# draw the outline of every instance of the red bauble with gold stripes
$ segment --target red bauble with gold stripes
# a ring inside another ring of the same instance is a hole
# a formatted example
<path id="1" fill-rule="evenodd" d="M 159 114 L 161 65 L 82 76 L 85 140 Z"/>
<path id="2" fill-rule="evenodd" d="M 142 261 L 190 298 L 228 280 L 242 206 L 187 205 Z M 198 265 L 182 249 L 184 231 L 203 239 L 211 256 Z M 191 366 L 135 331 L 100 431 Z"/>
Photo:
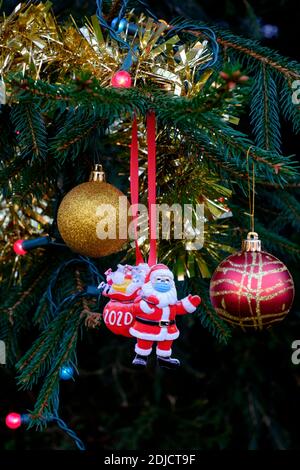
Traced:
<path id="1" fill-rule="evenodd" d="M 222 319 L 234 325 L 238 325 L 243 329 L 263 329 L 283 320 L 291 308 L 294 297 L 294 285 L 292 277 L 287 268 L 281 261 L 272 255 L 260 250 L 260 242 L 255 232 L 250 232 L 243 245 L 243 250 L 228 257 L 218 266 L 212 277 L 210 285 L 210 296 L 213 307 Z"/>

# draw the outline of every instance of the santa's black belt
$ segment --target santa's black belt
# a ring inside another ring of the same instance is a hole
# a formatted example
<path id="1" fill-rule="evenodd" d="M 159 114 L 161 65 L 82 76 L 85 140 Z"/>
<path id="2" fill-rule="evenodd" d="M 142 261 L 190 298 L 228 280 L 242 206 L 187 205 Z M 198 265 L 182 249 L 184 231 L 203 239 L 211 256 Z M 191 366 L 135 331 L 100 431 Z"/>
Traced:
<path id="1" fill-rule="evenodd" d="M 158 321 L 150 320 L 142 318 L 136 317 L 135 320 L 139 322 L 147 325 L 154 326 L 166 327 L 172 325 L 176 324 L 175 320 L 166 321 L 162 320 Z"/>

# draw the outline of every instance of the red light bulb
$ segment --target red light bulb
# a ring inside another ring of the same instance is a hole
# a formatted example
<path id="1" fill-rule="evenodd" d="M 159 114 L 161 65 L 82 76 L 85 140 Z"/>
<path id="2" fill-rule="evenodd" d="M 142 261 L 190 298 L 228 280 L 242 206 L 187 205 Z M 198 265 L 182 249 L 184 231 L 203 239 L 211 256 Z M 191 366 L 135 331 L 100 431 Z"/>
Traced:
<path id="1" fill-rule="evenodd" d="M 20 427 L 22 423 L 21 415 L 17 413 L 12 412 L 7 415 L 6 418 L 5 422 L 7 427 L 10 429 L 16 429 Z"/>
<path id="2" fill-rule="evenodd" d="M 132 84 L 132 81 L 131 76 L 127 71 L 123 70 L 120 70 L 114 74 L 111 80 L 111 84 L 113 87 L 120 88 L 130 88 Z"/>
<path id="3" fill-rule="evenodd" d="M 23 241 L 25 240 L 18 240 L 14 243 L 13 248 L 14 250 L 17 255 L 23 255 L 27 254 L 27 250 L 26 252 L 23 248 Z"/>

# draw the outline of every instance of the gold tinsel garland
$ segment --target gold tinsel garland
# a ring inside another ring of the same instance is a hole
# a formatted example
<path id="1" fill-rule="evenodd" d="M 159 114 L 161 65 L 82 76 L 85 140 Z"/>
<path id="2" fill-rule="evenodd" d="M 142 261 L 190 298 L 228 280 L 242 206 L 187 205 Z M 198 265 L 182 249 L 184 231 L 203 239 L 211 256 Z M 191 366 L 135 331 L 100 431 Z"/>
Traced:
<path id="1" fill-rule="evenodd" d="M 52 82 L 64 82 L 80 71 L 89 71 L 97 78 L 102 86 L 109 86 L 113 74 L 122 66 L 129 50 L 123 49 L 102 30 L 95 15 L 80 29 L 71 18 L 68 25 L 58 25 L 51 9 L 51 2 L 27 5 L 19 4 L 11 14 L 0 21 L 0 80 L 4 79 L 10 71 L 29 75 L 35 79 L 41 78 Z M 156 22 L 143 14 L 137 17 L 132 10 L 126 19 L 137 24 L 138 28 L 134 36 L 128 38 L 128 29 L 121 33 L 122 39 L 131 43 L 133 63 L 130 71 L 135 85 L 152 82 L 167 90 L 179 95 L 191 96 L 197 93 L 212 73 L 208 69 L 202 76 L 200 81 L 194 80 L 197 68 L 211 59 L 211 53 L 205 41 L 201 42 L 196 36 L 192 42 L 183 44 L 176 34 L 165 39 L 165 34 L 169 29 L 169 25 L 163 21 Z"/>
<path id="2" fill-rule="evenodd" d="M 96 16 L 92 17 L 83 27 L 79 28 L 71 18 L 68 24 L 59 25 L 52 12 L 50 1 L 45 3 L 25 5 L 19 4 L 10 15 L 0 20 L 0 103 L 5 103 L 5 81 L 10 73 L 17 73 L 37 79 L 45 80 L 51 83 L 64 83 L 75 78 L 81 70 L 91 73 L 103 87 L 109 87 L 113 74 L 121 68 L 128 53 L 127 49 L 122 49 L 117 42 L 112 39 L 107 32 L 102 30 Z M 165 36 L 171 27 L 163 21 L 156 22 L 144 15 L 136 16 L 132 10 L 127 16 L 128 21 L 139 26 L 134 36 L 129 37 L 126 29 L 121 35 L 124 40 L 132 43 L 133 59 L 130 71 L 135 86 L 146 84 L 154 84 L 167 92 L 182 96 L 191 97 L 199 93 L 213 71 L 209 68 L 196 79 L 197 68 L 211 60 L 212 55 L 205 41 L 201 42 L 196 36 L 189 42 L 183 44 L 178 35 Z M 205 215 L 210 220 L 216 220 L 228 216 L 228 209 L 225 202 L 218 200 L 218 196 L 229 197 L 231 192 L 220 186 L 212 191 L 205 191 L 197 185 L 200 196 L 198 202 L 205 203 Z M 203 276 L 208 276 L 208 268 L 203 257 L 196 251 L 195 260 Z M 183 244 L 178 242 L 165 257 L 178 258 L 178 253 L 182 254 Z M 178 156 L 178 169 L 171 177 L 178 178 L 178 172 L 181 166 L 182 172 L 184 158 Z M 195 173 L 192 180 L 201 182 L 203 176 Z M 171 175 L 165 175 L 166 192 L 170 191 L 167 180 Z M 228 230 L 227 224 L 218 227 L 218 231 Z M 116 126 L 111 130 L 112 134 L 121 130 Z M 210 239 L 208 244 L 212 249 L 214 242 Z M 160 169 L 160 158 L 158 158 L 158 174 Z M 195 259 L 188 251 L 188 258 Z M 144 146 L 141 142 L 141 154 Z M 178 148 L 173 153 L 178 155 Z M 124 121 L 121 126 L 124 132 Z M 231 248 L 223 245 L 223 249 Z"/>

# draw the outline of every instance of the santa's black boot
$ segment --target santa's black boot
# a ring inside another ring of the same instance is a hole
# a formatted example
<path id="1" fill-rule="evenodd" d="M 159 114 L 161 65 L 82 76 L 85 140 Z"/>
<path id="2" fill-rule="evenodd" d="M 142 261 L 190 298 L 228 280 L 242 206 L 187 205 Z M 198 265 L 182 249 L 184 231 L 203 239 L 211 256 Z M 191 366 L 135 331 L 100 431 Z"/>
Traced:
<path id="1" fill-rule="evenodd" d="M 143 368 L 147 366 L 148 358 L 148 356 L 144 356 L 137 354 L 136 355 L 134 359 L 133 358 L 132 365 L 133 365 L 137 368 Z"/>
<path id="2" fill-rule="evenodd" d="M 163 368 L 172 369 L 177 369 L 179 366 L 180 368 L 180 362 L 178 359 L 170 357 L 163 357 L 158 355 L 157 358 L 159 366 Z"/>

